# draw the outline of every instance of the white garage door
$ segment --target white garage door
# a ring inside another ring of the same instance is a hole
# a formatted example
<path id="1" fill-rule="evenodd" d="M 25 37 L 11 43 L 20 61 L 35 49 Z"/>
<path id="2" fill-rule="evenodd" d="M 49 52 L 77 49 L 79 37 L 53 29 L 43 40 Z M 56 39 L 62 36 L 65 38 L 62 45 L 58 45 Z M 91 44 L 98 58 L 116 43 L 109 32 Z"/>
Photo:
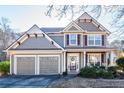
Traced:
<path id="1" fill-rule="evenodd" d="M 53 56 L 45 55 L 44 56 L 42 55 L 40 56 L 39 57 L 39 74 L 49 74 L 47 75 L 58 74 L 59 72 L 59 63 L 60 65 L 59 60 L 60 62 L 59 58 L 60 60 L 59 55 L 51 55 Z"/>
<path id="2" fill-rule="evenodd" d="M 28 55 L 22 56 L 18 56 L 20 55 L 16 56 L 16 74 L 19 75 L 35 75 L 35 56 Z"/>

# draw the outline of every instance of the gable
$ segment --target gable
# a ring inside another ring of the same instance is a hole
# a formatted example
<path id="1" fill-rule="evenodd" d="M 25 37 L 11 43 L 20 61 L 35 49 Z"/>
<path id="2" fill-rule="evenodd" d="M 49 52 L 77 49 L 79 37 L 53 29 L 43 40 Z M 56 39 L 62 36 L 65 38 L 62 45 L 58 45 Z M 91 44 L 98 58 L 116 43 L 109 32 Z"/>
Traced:
<path id="1" fill-rule="evenodd" d="M 36 46 L 32 45 L 35 43 L 35 45 L 37 45 L 40 46 L 38 45 L 42 42 L 40 41 L 38 38 L 42 36 L 43 38 L 44 36 L 44 40 L 42 37 L 43 42 L 45 41 L 46 41 L 46 46 L 42 45 L 44 44 L 42 43 L 42 44 L 41 48 L 43 46 L 45 49 L 45 47 L 48 48 L 53 48 L 53 47 L 57 49 L 58 48 L 64 50 L 63 48 L 52 39 L 45 33 L 36 25 L 33 25 L 32 27 L 21 36 L 20 37 L 19 39 L 18 39 L 13 43 L 5 50 L 6 52 L 10 49 L 13 49 L 24 48 L 22 47 L 26 48 L 27 47 L 28 50 L 30 48 L 26 46 L 29 46 L 32 47 L 33 50 L 33 46 L 36 50 L 36 48 L 40 48 Z M 33 39 L 28 39 L 32 37 L 36 37 Z M 41 42 L 39 43 L 38 40 Z M 32 43 L 32 44 L 31 46 L 30 43 Z M 48 46 L 50 47 L 47 47 Z"/>
<path id="2" fill-rule="evenodd" d="M 74 30 L 79 30 L 75 27 L 73 26 L 68 29 L 69 30 L 73 31 Z"/>
<path id="3" fill-rule="evenodd" d="M 87 12 L 83 13 L 80 17 L 75 20 L 76 23 L 83 29 L 87 31 L 97 31 L 108 32 L 106 33 L 110 34 L 110 31 L 109 31 L 102 25 L 96 20 L 87 13 L 85 13 Z"/>
<path id="4" fill-rule="evenodd" d="M 64 32 L 83 32 L 84 30 L 78 25 L 73 21 L 71 23 L 67 25 L 63 31 Z"/>
<path id="5" fill-rule="evenodd" d="M 43 33 L 38 27 L 37 25 L 33 25 L 26 33 L 31 34 L 38 33 L 36 34 Z"/>

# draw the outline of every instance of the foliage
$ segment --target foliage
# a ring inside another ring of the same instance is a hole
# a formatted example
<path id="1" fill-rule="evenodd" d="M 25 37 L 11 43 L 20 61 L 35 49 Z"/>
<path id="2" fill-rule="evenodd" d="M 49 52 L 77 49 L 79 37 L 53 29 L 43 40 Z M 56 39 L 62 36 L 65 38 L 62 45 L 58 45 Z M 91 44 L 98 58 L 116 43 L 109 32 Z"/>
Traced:
<path id="1" fill-rule="evenodd" d="M 99 71 L 98 69 L 96 73 L 98 78 L 101 78 L 110 79 L 114 78 L 114 74 L 113 76 L 112 72 L 108 71 L 104 69 L 99 69 Z"/>
<path id="2" fill-rule="evenodd" d="M 2 75 L 7 75 L 9 73 L 10 69 L 10 62 L 8 61 L 4 61 L 0 62 L 0 73 L 4 74 Z"/>
<path id="3" fill-rule="evenodd" d="M 65 71 L 64 73 L 63 71 L 63 76 L 66 76 L 67 75 L 67 71 Z"/>
<path id="4" fill-rule="evenodd" d="M 105 69 L 105 67 L 101 66 L 103 67 L 97 66 L 94 66 L 90 67 L 86 67 L 81 69 L 79 74 L 81 77 L 92 78 L 101 78 L 110 79 L 114 78 L 114 76 L 112 72 Z"/>
<path id="5" fill-rule="evenodd" d="M 7 18 L 1 17 L 0 22 L 0 36 L 1 44 L 0 49 L 3 49 L 7 48 L 8 45 L 12 42 L 14 42 L 12 41 L 16 39 L 16 35 L 13 31 L 13 30 L 10 26 L 10 22 Z"/>
<path id="6" fill-rule="evenodd" d="M 122 68 L 124 72 L 124 57 L 121 57 L 117 59 L 116 62 L 119 67 L 123 67 Z"/>
<path id="7" fill-rule="evenodd" d="M 97 77 L 96 74 L 96 68 L 94 67 L 84 67 L 86 68 L 82 68 L 80 71 L 80 74 L 78 74 L 82 77 L 91 78 L 96 78 Z"/>
<path id="8" fill-rule="evenodd" d="M 118 69 L 120 68 L 117 66 L 111 66 L 107 68 L 108 71 L 114 73 L 112 74 L 116 74 Z"/>

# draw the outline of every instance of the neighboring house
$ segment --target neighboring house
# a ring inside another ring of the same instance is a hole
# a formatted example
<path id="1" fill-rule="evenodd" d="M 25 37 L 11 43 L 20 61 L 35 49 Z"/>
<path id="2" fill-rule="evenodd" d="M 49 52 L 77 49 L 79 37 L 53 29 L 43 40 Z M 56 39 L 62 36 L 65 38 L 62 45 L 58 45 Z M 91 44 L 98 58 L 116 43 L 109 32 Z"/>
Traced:
<path id="1" fill-rule="evenodd" d="M 102 66 L 100 65 L 106 66 L 111 65 L 114 61 L 114 59 L 115 55 L 113 54 L 114 48 L 107 47 L 107 36 L 111 33 L 93 18 L 88 14 L 86 12 L 79 17 L 79 18 L 74 21 L 73 21 L 65 27 L 59 28 L 40 28 L 36 25 L 33 26 L 18 39 L 13 43 L 5 50 L 10 57 L 11 66 L 10 67 L 10 72 L 11 74 L 22 75 L 40 75 L 47 74 L 45 75 L 61 74 L 66 71 L 70 74 L 77 74 L 82 67 L 94 65 L 96 64 Z"/>

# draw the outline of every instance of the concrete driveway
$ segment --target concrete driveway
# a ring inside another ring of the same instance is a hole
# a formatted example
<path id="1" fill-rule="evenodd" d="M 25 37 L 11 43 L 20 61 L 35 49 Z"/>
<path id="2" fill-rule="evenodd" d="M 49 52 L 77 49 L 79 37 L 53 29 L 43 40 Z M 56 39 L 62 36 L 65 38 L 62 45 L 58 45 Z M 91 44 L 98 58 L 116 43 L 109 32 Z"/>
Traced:
<path id="1" fill-rule="evenodd" d="M 52 82 L 57 80 L 61 77 L 59 76 L 53 76 L 55 75 L 49 76 L 41 76 L 37 75 L 39 76 L 12 76 L 0 77 L 0 88 L 41 88 L 49 86 Z"/>

